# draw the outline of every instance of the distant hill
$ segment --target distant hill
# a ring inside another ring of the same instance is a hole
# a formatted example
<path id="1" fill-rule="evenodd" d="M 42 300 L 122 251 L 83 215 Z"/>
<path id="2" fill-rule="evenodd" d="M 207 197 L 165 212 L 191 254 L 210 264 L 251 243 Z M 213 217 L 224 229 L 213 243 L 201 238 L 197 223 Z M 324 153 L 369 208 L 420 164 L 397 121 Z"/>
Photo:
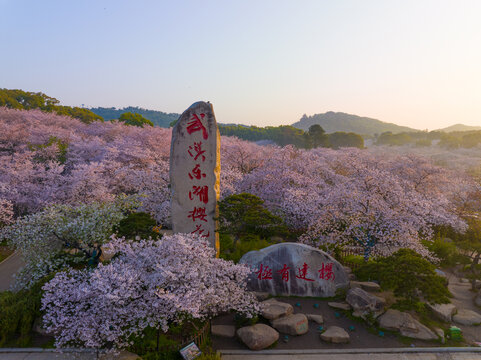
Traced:
<path id="1" fill-rule="evenodd" d="M 379 120 L 340 112 L 327 112 L 323 114 L 317 114 L 310 116 L 304 115 L 301 120 L 291 125 L 294 127 L 307 131 L 311 125 L 318 124 L 328 133 L 339 132 L 351 132 L 363 135 L 370 135 L 379 134 L 389 131 L 393 133 L 408 132 L 415 132 L 419 130 L 390 123 L 383 122 Z"/>
<path id="2" fill-rule="evenodd" d="M 470 131 L 474 131 L 481 130 L 481 126 L 470 126 L 462 124 L 457 124 L 444 128 L 436 130 L 436 131 L 449 132 L 455 132 Z"/>
<path id="3" fill-rule="evenodd" d="M 167 128 L 171 122 L 178 120 L 181 114 L 173 113 L 167 113 L 159 111 L 144 109 L 139 107 L 135 107 L 129 106 L 121 109 L 97 107 L 98 108 L 90 108 L 90 111 L 98 115 L 102 116 L 105 120 L 109 120 L 118 119 L 120 115 L 127 112 L 136 113 L 141 115 L 154 123 L 155 127 L 156 126 Z"/>

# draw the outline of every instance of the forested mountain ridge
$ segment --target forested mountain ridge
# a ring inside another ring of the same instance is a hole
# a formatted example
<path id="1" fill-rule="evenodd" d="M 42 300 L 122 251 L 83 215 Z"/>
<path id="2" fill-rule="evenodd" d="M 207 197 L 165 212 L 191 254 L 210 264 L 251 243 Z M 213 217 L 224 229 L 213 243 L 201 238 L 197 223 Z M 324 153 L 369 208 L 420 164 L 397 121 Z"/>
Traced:
<path id="1" fill-rule="evenodd" d="M 481 126 L 470 126 L 462 124 L 456 124 L 448 127 L 436 130 L 436 131 L 447 132 L 457 132 L 472 131 L 481 130 Z"/>
<path id="2" fill-rule="evenodd" d="M 106 120 L 112 120 L 117 119 L 124 113 L 130 112 L 131 113 L 136 113 L 141 115 L 152 122 L 156 126 L 167 128 L 169 127 L 171 122 L 176 121 L 180 116 L 180 114 L 174 113 L 167 113 L 160 111 L 146 109 L 138 107 L 129 106 L 121 109 L 118 109 L 114 107 L 108 108 L 101 107 L 93 108 L 88 109 L 98 115 L 103 117 L 105 121 Z"/>
<path id="3" fill-rule="evenodd" d="M 297 122 L 291 125 L 294 127 L 307 131 L 311 125 L 319 124 L 327 133 L 340 132 L 351 132 L 359 134 L 372 136 L 386 132 L 398 133 L 403 132 L 414 132 L 419 130 L 390 123 L 383 122 L 379 120 L 340 112 L 330 112 L 332 111 L 321 114 L 317 114 L 310 116 L 305 115 Z"/>

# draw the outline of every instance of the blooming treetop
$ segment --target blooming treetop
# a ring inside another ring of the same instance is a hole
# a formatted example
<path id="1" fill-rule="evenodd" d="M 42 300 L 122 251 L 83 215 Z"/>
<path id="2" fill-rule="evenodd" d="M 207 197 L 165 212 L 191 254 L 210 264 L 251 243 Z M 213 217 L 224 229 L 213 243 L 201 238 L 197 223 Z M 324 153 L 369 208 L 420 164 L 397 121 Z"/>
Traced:
<path id="1" fill-rule="evenodd" d="M 100 245 L 107 241 L 113 232 L 113 227 L 117 224 L 126 216 L 126 212 L 131 210 L 138 206 L 137 200 L 133 198 L 119 197 L 116 201 L 108 203 L 99 203 L 83 204 L 78 206 L 64 205 L 54 205 L 46 208 L 42 211 L 20 218 L 14 223 L 3 228 L 0 233 L 0 238 L 6 238 L 14 247 L 20 251 L 25 262 L 25 266 L 20 272 L 16 280 L 15 287 L 20 288 L 31 285 L 39 279 L 52 271 L 61 267 L 65 264 L 65 257 L 59 257 L 63 248 L 77 249 L 90 256 L 95 245 Z"/>
<path id="2" fill-rule="evenodd" d="M 195 235 L 176 234 L 157 240 L 142 240 L 138 242 L 127 241 L 113 237 L 109 245 L 112 250 L 120 254 L 107 265 L 100 264 L 94 271 L 82 270 L 71 270 L 59 273 L 43 288 L 45 292 L 42 302 L 42 308 L 45 312 L 44 321 L 47 331 L 56 333 L 56 346 L 78 345 L 94 348 L 103 348 L 111 344 L 116 348 L 123 348 L 129 345 L 128 337 L 136 335 L 149 326 L 167 331 L 170 323 L 179 322 L 190 317 L 204 319 L 225 311 L 234 310 L 250 316 L 259 310 L 259 306 L 254 296 L 246 291 L 246 279 L 250 270 L 245 266 L 214 257 L 214 251 L 205 240 Z"/>
<path id="3" fill-rule="evenodd" d="M 222 137 L 221 197 L 246 192 L 259 196 L 271 211 L 282 216 L 290 227 L 308 233 L 304 239 L 310 241 L 318 239 L 321 243 L 335 241 L 334 235 L 343 229 L 341 239 L 363 243 L 375 253 L 391 253 L 396 247 L 406 245 L 426 253 L 419 244 L 420 236 L 429 239 L 431 224 L 452 225 L 459 229 L 464 228 L 459 216 L 476 188 L 471 180 L 455 172 L 433 165 L 430 160 L 409 154 L 398 156 L 355 149 L 332 150 L 323 148 L 300 150 L 293 147 L 261 146 L 234 138 Z M 20 111 L 0 108 L 0 198 L 12 202 L 16 215 L 38 211 L 51 203 L 74 204 L 97 201 L 110 201 L 121 193 L 144 195 L 140 211 L 150 212 L 160 224 L 168 227 L 170 223 L 169 163 L 171 129 L 156 128 L 139 128 L 112 122 L 85 124 L 77 120 L 39 111 Z M 63 161 L 61 144 L 68 144 Z M 374 249 L 372 245 L 374 240 L 379 245 Z M 324 217 L 331 220 L 321 224 Z M 326 234 L 333 229 L 330 238 Z"/>

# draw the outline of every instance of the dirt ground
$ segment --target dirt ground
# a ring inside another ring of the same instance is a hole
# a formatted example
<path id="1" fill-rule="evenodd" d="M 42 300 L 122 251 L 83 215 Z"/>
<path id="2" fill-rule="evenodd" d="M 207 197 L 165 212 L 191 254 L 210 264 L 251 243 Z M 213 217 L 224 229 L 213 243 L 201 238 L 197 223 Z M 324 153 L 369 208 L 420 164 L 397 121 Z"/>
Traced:
<path id="1" fill-rule="evenodd" d="M 284 334 L 281 333 L 279 340 L 273 349 L 313 349 L 366 348 L 385 348 L 408 347 L 432 347 L 441 345 L 438 341 L 430 342 L 411 339 L 402 339 L 396 334 L 386 332 L 381 336 L 362 322 L 358 320 L 348 318 L 342 311 L 335 310 L 327 305 L 328 301 L 314 298 L 277 297 L 278 300 L 284 302 L 292 304 L 294 308 L 294 313 L 319 314 L 323 316 L 324 320 L 323 328 L 333 325 L 341 327 L 348 331 L 351 337 L 349 344 L 332 344 L 322 341 L 318 329 L 319 325 L 309 321 L 309 332 L 300 336 L 289 336 L 287 342 L 284 341 Z M 212 335 L 213 346 L 215 350 L 224 349 L 249 349 L 235 338 L 223 338 Z M 212 324 L 234 325 L 233 315 L 224 315 L 213 320 Z M 350 331 L 349 326 L 354 326 L 354 330 Z M 319 304 L 319 308 L 314 307 L 315 303 Z M 341 316 L 336 318 L 336 311 Z M 300 303 L 300 307 L 296 306 L 296 303 Z"/>

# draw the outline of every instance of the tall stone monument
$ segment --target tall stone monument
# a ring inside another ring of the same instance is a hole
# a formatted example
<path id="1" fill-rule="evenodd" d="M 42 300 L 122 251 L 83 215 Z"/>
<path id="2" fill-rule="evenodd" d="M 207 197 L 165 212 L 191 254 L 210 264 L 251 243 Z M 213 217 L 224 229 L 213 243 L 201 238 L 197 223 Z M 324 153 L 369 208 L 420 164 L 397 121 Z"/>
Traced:
<path id="1" fill-rule="evenodd" d="M 217 203 L 220 193 L 220 135 L 217 125 L 212 105 L 205 102 L 196 102 L 183 112 L 172 132 L 170 160 L 170 172 L 172 223 L 174 233 L 188 233 L 197 234 L 206 239 L 216 250 L 217 257 L 219 252 L 219 240 L 217 230 L 217 224 L 218 210 Z"/>

